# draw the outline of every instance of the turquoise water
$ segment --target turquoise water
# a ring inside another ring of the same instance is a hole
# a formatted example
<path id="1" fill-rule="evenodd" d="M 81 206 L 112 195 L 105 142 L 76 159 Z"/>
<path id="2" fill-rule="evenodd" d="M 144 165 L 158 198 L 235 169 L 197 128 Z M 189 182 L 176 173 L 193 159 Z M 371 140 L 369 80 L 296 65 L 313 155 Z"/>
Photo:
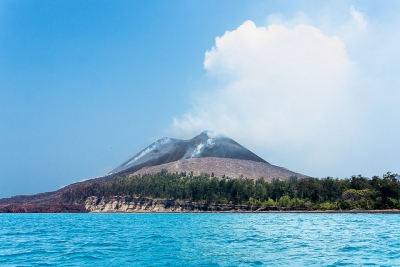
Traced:
<path id="1" fill-rule="evenodd" d="M 368 214 L 0 214 L 0 266 L 400 266 L 400 215 Z"/>

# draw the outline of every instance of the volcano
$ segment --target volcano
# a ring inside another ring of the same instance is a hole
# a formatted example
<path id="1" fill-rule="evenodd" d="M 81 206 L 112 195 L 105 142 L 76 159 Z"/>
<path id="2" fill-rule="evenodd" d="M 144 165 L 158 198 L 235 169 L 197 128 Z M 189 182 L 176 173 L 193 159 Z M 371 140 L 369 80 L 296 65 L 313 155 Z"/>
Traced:
<path id="1" fill-rule="evenodd" d="M 67 210 L 73 210 L 74 207 L 65 206 L 61 199 L 63 192 L 69 188 L 74 187 L 84 186 L 93 182 L 109 181 L 117 177 L 144 174 L 153 174 L 164 170 L 175 173 L 190 173 L 194 175 L 207 174 L 221 178 L 246 178 L 257 179 L 264 178 L 267 182 L 275 178 L 282 180 L 286 180 L 293 176 L 300 178 L 308 177 L 304 175 L 270 163 L 252 152 L 232 139 L 222 134 L 210 131 L 205 131 L 189 140 L 176 139 L 165 137 L 160 139 L 151 144 L 102 177 L 72 184 L 56 191 L 27 196 L 16 196 L 9 198 L 0 199 L 0 205 L 8 205 L 12 204 L 19 205 L 13 209 L 29 210 L 29 208 L 37 210 L 36 204 L 52 204 L 49 209 L 58 211 Z"/>
<path id="2" fill-rule="evenodd" d="M 172 172 L 188 172 L 197 175 L 204 173 L 213 174 L 219 177 L 228 177 L 235 178 L 246 177 L 255 179 L 264 178 L 269 181 L 275 178 L 285 180 L 292 176 L 296 176 L 300 178 L 305 176 L 282 167 L 271 164 L 232 139 L 222 134 L 211 131 L 205 131 L 189 140 L 174 139 L 166 137 L 159 139 L 141 151 L 107 174 L 110 177 L 135 174 L 151 174 L 159 172 L 163 169 Z"/>
<path id="3" fill-rule="evenodd" d="M 248 160 L 256 162 L 269 163 L 252 152 L 228 137 L 218 133 L 209 131 L 205 131 L 189 140 L 182 140 L 165 137 L 156 141 L 110 172 L 108 175 L 117 174 L 133 173 L 143 168 L 154 166 L 187 159 L 206 158 L 212 157 L 217 158 L 225 158 L 241 160 Z"/>

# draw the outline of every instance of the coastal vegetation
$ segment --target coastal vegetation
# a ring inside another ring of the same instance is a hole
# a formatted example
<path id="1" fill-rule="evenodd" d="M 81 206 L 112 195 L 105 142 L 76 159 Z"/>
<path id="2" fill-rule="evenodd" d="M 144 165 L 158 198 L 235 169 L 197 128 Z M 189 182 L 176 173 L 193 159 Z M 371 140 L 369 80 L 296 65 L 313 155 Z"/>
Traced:
<path id="1" fill-rule="evenodd" d="M 262 178 L 257 180 L 246 178 L 222 178 L 214 177 L 213 173 L 196 176 L 191 173 L 168 173 L 165 169 L 156 174 L 149 174 L 118 177 L 109 181 L 85 183 L 72 186 L 62 192 L 62 200 L 67 203 L 83 203 L 89 196 L 105 197 L 122 196 L 155 198 L 160 199 L 183 200 L 201 203 L 252 205 L 268 207 L 279 207 L 291 209 L 324 210 L 339 210 L 362 209 L 368 210 L 383 209 L 400 209 L 400 175 L 388 172 L 381 177 L 377 176 L 370 178 L 359 175 L 344 179 L 328 177 L 320 179 L 308 177 L 299 179 L 294 176 L 286 180 L 273 179 L 269 182 Z"/>

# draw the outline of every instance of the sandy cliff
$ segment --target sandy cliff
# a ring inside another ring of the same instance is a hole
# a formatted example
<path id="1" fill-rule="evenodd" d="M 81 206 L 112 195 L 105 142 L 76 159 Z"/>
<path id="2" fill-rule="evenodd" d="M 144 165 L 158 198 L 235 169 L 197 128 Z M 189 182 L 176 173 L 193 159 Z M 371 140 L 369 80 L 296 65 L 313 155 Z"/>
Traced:
<path id="1" fill-rule="evenodd" d="M 278 210 L 278 207 L 263 207 L 255 205 L 245 205 L 223 204 L 211 204 L 190 202 L 181 200 L 170 200 L 160 199 L 142 198 L 120 197 L 102 198 L 93 196 L 86 199 L 84 205 L 87 211 L 92 212 L 130 212 L 134 213 L 159 212 L 244 212 Z"/>

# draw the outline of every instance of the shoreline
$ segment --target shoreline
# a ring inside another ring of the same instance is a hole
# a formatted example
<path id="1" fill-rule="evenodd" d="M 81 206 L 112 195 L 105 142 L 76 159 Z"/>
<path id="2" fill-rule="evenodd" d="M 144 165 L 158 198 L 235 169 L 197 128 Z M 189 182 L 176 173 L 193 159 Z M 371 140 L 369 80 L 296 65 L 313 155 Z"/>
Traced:
<path id="1" fill-rule="evenodd" d="M 92 196 L 86 199 L 84 203 L 66 204 L 68 203 L 40 203 L 10 204 L 0 205 L 0 213 L 152 213 L 156 214 L 167 213 L 220 213 L 222 214 L 235 213 L 279 214 L 301 214 L 299 213 L 309 214 L 400 214 L 400 209 L 377 209 L 373 210 L 357 209 L 345 210 L 341 209 L 337 210 L 312 210 L 305 207 L 299 208 L 291 207 L 269 206 L 254 205 L 232 204 L 201 203 L 179 200 L 158 199 L 148 198 L 135 198 L 121 197 L 117 196 L 108 198 Z"/>
<path id="2" fill-rule="evenodd" d="M 294 214 L 298 213 L 313 214 L 400 214 L 400 210 L 394 210 L 390 209 L 388 210 L 341 210 L 343 211 L 330 210 L 322 211 L 324 210 L 306 211 L 290 211 L 286 210 L 278 211 L 145 211 L 147 210 L 139 211 L 129 211 L 125 212 L 119 211 L 104 211 L 86 212 L 92 214 L 173 214 L 229 214 L 240 213 L 247 214 L 251 213 L 256 214 L 288 214 L 292 213 Z"/>
<path id="3" fill-rule="evenodd" d="M 304 211 L 290 211 L 286 210 L 278 211 L 164 211 L 152 211 L 145 210 L 141 211 L 94 211 L 66 212 L 27 212 L 23 211 L 17 212 L 0 212 L 0 214 L 80 214 L 84 213 L 89 214 L 400 214 L 400 210 L 341 210 L 343 211 L 330 210 L 322 211 L 324 210 Z"/>

